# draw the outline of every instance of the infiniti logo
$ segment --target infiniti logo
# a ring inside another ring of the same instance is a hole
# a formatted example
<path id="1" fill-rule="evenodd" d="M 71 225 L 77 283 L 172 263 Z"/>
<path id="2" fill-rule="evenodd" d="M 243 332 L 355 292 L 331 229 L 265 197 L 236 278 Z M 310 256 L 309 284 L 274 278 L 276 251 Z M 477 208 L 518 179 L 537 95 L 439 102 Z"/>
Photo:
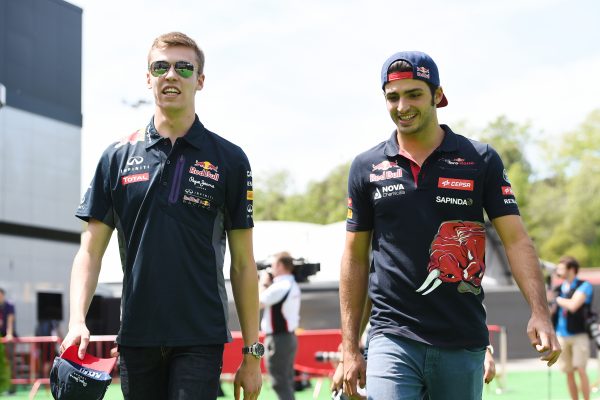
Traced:
<path id="1" fill-rule="evenodd" d="M 131 156 L 127 161 L 127 165 L 138 165 L 142 163 L 143 161 L 143 157 L 139 156 Z"/>

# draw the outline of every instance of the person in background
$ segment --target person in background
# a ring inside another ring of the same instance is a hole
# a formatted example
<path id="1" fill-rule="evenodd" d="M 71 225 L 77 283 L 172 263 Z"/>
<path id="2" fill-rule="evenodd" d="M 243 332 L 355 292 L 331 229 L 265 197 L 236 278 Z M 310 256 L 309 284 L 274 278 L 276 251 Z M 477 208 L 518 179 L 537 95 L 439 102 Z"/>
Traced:
<path id="1" fill-rule="evenodd" d="M 6 299 L 6 293 L 4 289 L 0 287 L 0 337 L 4 339 L 6 356 L 10 365 L 12 366 L 14 359 L 14 343 L 13 341 L 16 336 L 15 306 Z M 11 384 L 8 391 L 10 395 L 16 393 L 16 386 Z M 11 374 L 13 369 L 11 366 Z"/>
<path id="2" fill-rule="evenodd" d="M 578 277 L 580 266 L 576 258 L 569 256 L 562 256 L 556 266 L 555 275 L 564 281 L 550 291 L 549 298 L 550 308 L 556 328 L 556 332 L 563 351 L 559 361 L 561 369 L 566 375 L 568 388 L 572 400 L 577 400 L 579 391 L 584 400 L 588 400 L 590 396 L 590 385 L 586 370 L 587 363 L 590 355 L 590 342 L 586 327 L 585 321 L 590 312 L 593 296 L 593 286 L 587 281 L 583 280 Z M 579 379 L 579 388 L 576 381 L 576 375 Z"/>
<path id="3" fill-rule="evenodd" d="M 265 360 L 273 388 L 277 395 L 279 400 L 287 400 L 294 399 L 294 361 L 297 349 L 297 339 L 295 332 L 299 325 L 301 301 L 301 291 L 294 277 L 294 260 L 288 252 L 283 252 L 275 254 L 269 271 L 263 271 L 260 281 L 259 295 L 260 305 L 264 310 L 261 322 L 261 329 L 265 334 Z"/>

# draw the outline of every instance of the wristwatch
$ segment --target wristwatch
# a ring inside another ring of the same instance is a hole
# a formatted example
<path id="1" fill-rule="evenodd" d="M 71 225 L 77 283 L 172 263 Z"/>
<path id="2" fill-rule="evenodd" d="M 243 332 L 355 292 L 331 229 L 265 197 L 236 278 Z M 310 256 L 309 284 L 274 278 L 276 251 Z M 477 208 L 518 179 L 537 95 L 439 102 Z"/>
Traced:
<path id="1" fill-rule="evenodd" d="M 264 353 L 264 348 L 263 344 L 257 342 L 249 346 L 246 346 L 242 348 L 242 354 L 250 354 L 254 356 L 255 358 L 259 359 L 263 357 Z"/>

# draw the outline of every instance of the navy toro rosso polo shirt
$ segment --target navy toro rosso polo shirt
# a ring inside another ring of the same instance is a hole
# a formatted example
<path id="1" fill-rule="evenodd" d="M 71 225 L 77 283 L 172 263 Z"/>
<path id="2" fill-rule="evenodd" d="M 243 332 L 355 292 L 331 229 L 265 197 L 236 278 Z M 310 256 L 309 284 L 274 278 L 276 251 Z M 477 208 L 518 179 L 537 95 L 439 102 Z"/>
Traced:
<path id="1" fill-rule="evenodd" d="M 372 261 L 369 276 L 369 295 L 373 303 L 370 336 L 383 333 L 398 335 L 432 345 L 446 347 L 483 347 L 489 343 L 481 284 L 485 269 L 485 246 L 484 209 L 491 220 L 504 215 L 519 214 L 518 207 L 500 157 L 490 146 L 453 133 L 449 127 L 442 125 L 445 135 L 442 143 L 426 160 L 421 167 L 400 154 L 395 130 L 390 139 L 357 156 L 350 167 L 347 230 L 352 232 L 372 231 Z"/>
<path id="2" fill-rule="evenodd" d="M 138 346 L 180 346 L 224 343 L 231 340 L 227 325 L 227 299 L 223 274 L 226 230 L 253 228 L 252 174 L 247 157 L 240 148 L 205 128 L 197 117 L 189 131 L 172 145 L 170 140 L 159 135 L 152 120 L 145 130 L 139 130 L 120 142 L 112 145 L 102 155 L 92 182 L 75 215 L 86 221 L 93 218 L 117 229 L 124 277 L 122 299 L 122 319 L 118 342 L 123 345 Z"/>

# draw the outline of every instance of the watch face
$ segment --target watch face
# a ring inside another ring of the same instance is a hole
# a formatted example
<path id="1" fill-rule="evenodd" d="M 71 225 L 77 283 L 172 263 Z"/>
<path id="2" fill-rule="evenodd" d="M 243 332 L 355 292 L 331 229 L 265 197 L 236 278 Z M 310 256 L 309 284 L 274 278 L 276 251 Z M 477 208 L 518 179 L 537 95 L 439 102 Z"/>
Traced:
<path id="1" fill-rule="evenodd" d="M 264 355 L 264 348 L 263 344 L 259 343 L 256 343 L 254 346 L 254 352 L 253 352 L 256 356 L 261 357 Z"/>

